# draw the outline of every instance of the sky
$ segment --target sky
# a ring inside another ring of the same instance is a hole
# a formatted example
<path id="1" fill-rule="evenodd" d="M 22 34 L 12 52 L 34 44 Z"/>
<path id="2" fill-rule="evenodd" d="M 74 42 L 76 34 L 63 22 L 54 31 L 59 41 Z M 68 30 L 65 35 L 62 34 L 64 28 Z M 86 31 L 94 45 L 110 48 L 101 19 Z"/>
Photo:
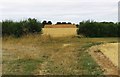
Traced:
<path id="1" fill-rule="evenodd" d="M 104 21 L 109 22 L 117 22 L 118 20 L 118 1 L 120 0 L 0 0 L 0 21 L 8 19 L 17 21 L 22 20 L 29 18 L 35 18 L 39 20 L 40 21 L 46 20 L 48 21 L 52 21 L 54 23 L 59 22 L 63 22 L 63 21 L 67 22 L 78 23 L 81 21 L 91 19 L 89 20 L 94 20 L 100 22 Z"/>

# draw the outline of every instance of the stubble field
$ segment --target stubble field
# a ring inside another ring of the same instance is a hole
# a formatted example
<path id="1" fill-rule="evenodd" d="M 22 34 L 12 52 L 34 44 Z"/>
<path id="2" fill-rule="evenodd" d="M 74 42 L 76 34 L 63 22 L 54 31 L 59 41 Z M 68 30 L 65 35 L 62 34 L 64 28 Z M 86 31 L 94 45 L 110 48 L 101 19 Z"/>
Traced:
<path id="1" fill-rule="evenodd" d="M 60 37 L 73 36 L 78 35 L 76 34 L 77 28 L 44 28 L 42 29 L 43 35 L 50 35 L 52 37 Z"/>

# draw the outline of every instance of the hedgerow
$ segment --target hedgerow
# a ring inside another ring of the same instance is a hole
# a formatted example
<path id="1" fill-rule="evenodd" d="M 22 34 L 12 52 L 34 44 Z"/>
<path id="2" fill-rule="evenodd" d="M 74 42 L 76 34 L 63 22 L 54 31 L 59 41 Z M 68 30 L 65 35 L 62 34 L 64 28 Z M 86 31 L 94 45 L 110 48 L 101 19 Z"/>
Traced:
<path id="1" fill-rule="evenodd" d="M 87 37 L 119 37 L 120 35 L 120 30 L 119 32 L 120 27 L 120 23 L 106 22 L 97 22 L 91 21 L 87 20 L 89 21 L 80 22 L 79 26 L 78 27 L 77 34 L 80 35 L 82 34 L 83 35 Z"/>
<path id="2" fill-rule="evenodd" d="M 17 22 L 16 22 L 9 20 L 2 21 L 2 36 L 10 36 L 21 37 L 22 35 L 26 35 L 32 33 L 32 34 L 35 33 L 41 33 L 42 28 L 42 24 L 38 21 L 36 19 L 32 19 L 30 18 L 28 19 L 23 21 Z"/>

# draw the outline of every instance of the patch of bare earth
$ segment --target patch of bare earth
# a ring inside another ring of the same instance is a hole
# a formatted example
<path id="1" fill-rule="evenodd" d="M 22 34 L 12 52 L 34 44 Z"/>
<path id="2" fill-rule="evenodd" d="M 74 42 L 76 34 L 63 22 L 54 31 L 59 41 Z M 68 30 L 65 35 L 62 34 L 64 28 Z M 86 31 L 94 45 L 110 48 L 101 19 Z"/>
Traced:
<path id="1" fill-rule="evenodd" d="M 109 43 L 105 44 L 96 46 L 94 46 L 88 49 L 87 52 L 89 52 L 89 53 L 101 67 L 103 69 L 104 73 L 104 75 L 118 75 L 119 74 L 118 69 L 119 71 L 118 66 L 118 43 Z"/>

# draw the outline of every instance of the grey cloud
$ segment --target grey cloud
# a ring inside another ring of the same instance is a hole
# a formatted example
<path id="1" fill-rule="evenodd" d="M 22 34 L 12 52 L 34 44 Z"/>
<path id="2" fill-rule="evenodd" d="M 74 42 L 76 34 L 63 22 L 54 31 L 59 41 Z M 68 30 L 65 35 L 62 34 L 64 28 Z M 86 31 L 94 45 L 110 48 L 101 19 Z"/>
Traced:
<path id="1" fill-rule="evenodd" d="M 1 5 L 0 10 L 2 11 L 2 15 L 0 20 L 7 19 L 14 19 L 18 20 L 23 18 L 34 17 L 35 17 L 41 20 L 47 19 L 48 20 L 53 20 L 53 22 L 60 21 L 69 21 L 67 20 L 78 23 L 80 21 L 89 19 L 93 19 L 99 21 L 105 20 L 108 21 L 117 21 L 117 1 L 119 0 L 111 0 L 107 1 L 103 0 L 97 0 L 99 1 L 93 0 L 90 1 L 86 0 L 23 0 L 25 1 L 19 0 L 0 0 L 2 1 L 0 7 Z"/>

